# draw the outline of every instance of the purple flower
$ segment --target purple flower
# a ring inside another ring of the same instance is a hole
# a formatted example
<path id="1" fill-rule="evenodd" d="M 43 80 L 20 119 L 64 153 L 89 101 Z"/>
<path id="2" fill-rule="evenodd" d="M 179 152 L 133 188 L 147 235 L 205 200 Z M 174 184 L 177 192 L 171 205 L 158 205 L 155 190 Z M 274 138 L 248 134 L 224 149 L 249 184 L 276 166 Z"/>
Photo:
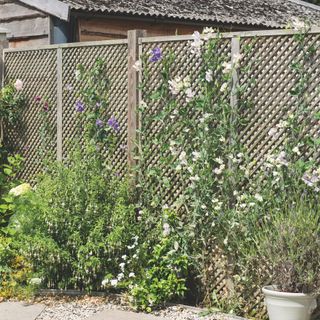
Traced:
<path id="1" fill-rule="evenodd" d="M 157 62 L 162 59 L 162 55 L 161 48 L 159 47 L 157 47 L 152 50 L 151 51 L 152 56 L 149 61 L 152 62 Z"/>
<path id="2" fill-rule="evenodd" d="M 36 103 L 39 103 L 41 100 L 42 99 L 41 96 L 35 96 L 34 100 L 35 100 Z"/>
<path id="3" fill-rule="evenodd" d="M 102 128 L 104 124 L 102 120 L 101 119 L 97 119 L 96 122 L 96 126 L 100 128 Z"/>
<path id="4" fill-rule="evenodd" d="M 101 102 L 97 102 L 96 104 L 96 108 L 100 108 L 101 106 Z"/>
<path id="5" fill-rule="evenodd" d="M 114 131 L 119 132 L 120 128 L 119 124 L 116 119 L 116 118 L 112 116 L 108 121 L 107 123 Z"/>
<path id="6" fill-rule="evenodd" d="M 49 110 L 49 105 L 47 101 L 46 101 L 43 106 L 43 110 L 44 112 L 48 112 Z"/>
<path id="7" fill-rule="evenodd" d="M 77 112 L 81 112 L 80 113 L 84 111 L 85 110 L 85 106 L 79 99 L 76 103 L 75 107 Z"/>

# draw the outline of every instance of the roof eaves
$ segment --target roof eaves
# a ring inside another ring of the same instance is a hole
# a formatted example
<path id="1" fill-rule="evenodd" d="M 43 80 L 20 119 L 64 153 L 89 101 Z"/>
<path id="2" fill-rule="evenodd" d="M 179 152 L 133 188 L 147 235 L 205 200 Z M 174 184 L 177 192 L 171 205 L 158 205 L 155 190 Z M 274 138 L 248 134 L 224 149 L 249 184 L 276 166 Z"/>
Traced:
<path id="1" fill-rule="evenodd" d="M 21 2 L 27 5 L 40 10 L 41 11 L 65 21 L 69 21 L 70 15 L 70 5 L 58 0 L 45 0 L 47 1 L 39 0 L 18 0 Z"/>

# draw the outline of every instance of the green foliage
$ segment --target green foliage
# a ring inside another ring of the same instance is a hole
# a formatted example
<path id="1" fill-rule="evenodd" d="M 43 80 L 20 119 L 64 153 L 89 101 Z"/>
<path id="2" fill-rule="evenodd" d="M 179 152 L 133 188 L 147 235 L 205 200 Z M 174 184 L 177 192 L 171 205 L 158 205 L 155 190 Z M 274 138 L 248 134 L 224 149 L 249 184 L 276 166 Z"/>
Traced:
<path id="1" fill-rule="evenodd" d="M 286 292 L 305 293 L 319 294 L 320 290 L 320 276 L 319 272 L 320 260 L 320 254 L 319 250 L 320 240 L 320 215 L 319 208 L 311 205 L 309 199 L 305 197 L 298 202 L 288 206 L 287 210 L 279 212 L 272 212 L 270 222 L 266 224 L 261 233 L 256 237 L 256 241 L 260 255 L 273 271 L 272 277 L 279 290 Z"/>
<path id="2" fill-rule="evenodd" d="M 22 87 L 17 86 L 17 82 L 21 80 L 17 80 L 16 84 L 10 83 L 4 86 L 0 91 L 0 118 L 7 123 L 12 124 L 16 123 L 16 121 L 20 119 L 21 111 L 24 106 L 25 102 L 23 95 L 21 93 Z"/>
<path id="3" fill-rule="evenodd" d="M 112 171 L 102 164 L 100 158 L 96 156 L 94 151 L 85 154 L 78 149 L 69 160 L 69 167 L 59 163 L 52 166 L 50 171 L 42 176 L 39 180 L 35 191 L 17 205 L 16 213 L 19 224 L 24 253 L 32 262 L 33 268 L 43 279 L 43 286 L 58 288 L 77 288 L 89 290 L 98 289 L 105 274 L 113 271 L 117 266 L 117 259 L 126 252 L 126 245 L 134 235 L 135 229 L 135 213 L 134 208 L 131 204 L 126 183 L 122 182 Z"/>
<path id="4" fill-rule="evenodd" d="M 187 290 L 186 285 L 186 279 L 188 270 L 189 262 L 188 256 L 183 251 L 183 238 L 181 234 L 181 227 L 179 227 L 175 214 L 171 212 L 167 212 L 164 217 L 164 222 L 161 221 L 158 229 L 163 229 L 163 234 L 158 243 L 154 245 L 153 249 L 149 254 L 149 260 L 146 265 L 145 269 L 142 269 L 139 280 L 134 282 L 132 289 L 130 290 L 131 302 L 137 309 L 149 312 L 153 309 L 163 306 L 167 302 L 173 299 L 182 298 Z"/>
<path id="5" fill-rule="evenodd" d="M 19 155 L 10 156 L 6 156 L 7 153 L 3 150 L 1 150 L 0 170 L 0 236 L 11 231 L 5 228 L 8 224 L 11 217 L 14 211 L 14 197 L 8 191 L 18 184 L 14 179 L 17 173 L 21 167 L 23 160 Z"/>

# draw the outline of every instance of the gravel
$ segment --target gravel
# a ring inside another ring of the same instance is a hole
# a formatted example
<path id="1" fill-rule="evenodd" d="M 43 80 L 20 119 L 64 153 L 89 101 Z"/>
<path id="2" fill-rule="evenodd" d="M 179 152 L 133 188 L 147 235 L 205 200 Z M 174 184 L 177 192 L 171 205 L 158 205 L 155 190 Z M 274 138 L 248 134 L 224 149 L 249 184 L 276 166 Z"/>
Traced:
<path id="1" fill-rule="evenodd" d="M 39 298 L 34 302 L 45 304 L 46 307 L 42 313 L 38 316 L 36 320 L 84 320 L 104 310 L 110 310 L 114 309 L 123 310 L 130 310 L 120 299 L 114 299 L 98 297 L 44 297 L 43 298 Z M 153 315 L 158 316 L 167 320 L 227 320 L 244 319 L 236 317 L 220 314 L 213 314 L 205 316 L 201 315 L 201 309 L 179 305 L 177 306 L 171 306 L 162 310 L 153 312 Z"/>

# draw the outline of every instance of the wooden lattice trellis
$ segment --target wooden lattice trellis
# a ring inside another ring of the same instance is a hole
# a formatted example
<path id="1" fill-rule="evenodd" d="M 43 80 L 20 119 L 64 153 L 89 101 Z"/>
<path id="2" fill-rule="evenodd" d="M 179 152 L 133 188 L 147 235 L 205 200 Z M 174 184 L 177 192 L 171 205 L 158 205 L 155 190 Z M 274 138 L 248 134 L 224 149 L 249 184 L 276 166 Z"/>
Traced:
<path id="1" fill-rule="evenodd" d="M 66 159 L 68 154 L 72 151 L 73 142 L 78 133 L 75 106 L 79 90 L 85 84 L 76 80 L 75 73 L 77 65 L 81 64 L 87 69 L 91 68 L 98 58 L 104 60 L 106 64 L 106 76 L 110 82 L 109 108 L 105 111 L 106 122 L 112 115 L 118 120 L 120 127 L 116 147 L 111 159 L 115 169 L 121 175 L 125 175 L 127 168 L 127 157 L 126 153 L 127 137 L 127 64 L 128 50 L 126 40 L 97 43 L 90 45 L 70 45 L 54 46 L 25 50 L 9 50 L 5 52 L 5 82 L 20 78 L 24 84 L 23 92 L 27 100 L 27 106 L 22 117 L 22 121 L 14 128 L 9 128 L 7 135 L 7 143 L 26 159 L 20 178 L 28 180 L 33 180 L 36 174 L 42 171 L 41 156 L 43 140 L 40 133 L 43 125 L 47 127 L 50 133 L 49 144 L 45 148 L 54 157 L 61 159 Z M 49 105 L 49 111 L 45 119 L 41 118 L 43 105 L 43 101 L 47 101 Z M 40 103 L 35 100 L 36 95 L 43 99 Z"/>
<path id="2" fill-rule="evenodd" d="M 74 73 L 77 65 L 82 64 L 89 69 L 97 58 L 105 59 L 107 67 L 107 73 L 111 82 L 110 109 L 106 110 L 106 116 L 115 115 L 119 121 L 121 126 L 119 143 L 112 160 L 114 167 L 120 174 L 124 174 L 133 148 L 126 149 L 132 130 L 129 126 L 136 110 L 130 106 L 130 99 L 135 101 L 137 97 L 128 97 L 128 73 L 133 72 L 128 66 L 128 56 L 131 52 L 126 40 L 86 44 L 65 45 L 26 50 L 5 50 L 5 81 L 18 78 L 23 80 L 25 85 L 24 92 L 28 100 L 28 107 L 25 111 L 21 124 L 16 128 L 9 128 L 7 134 L 8 142 L 15 146 L 17 151 L 25 157 L 25 169 L 22 174 L 22 179 L 32 179 L 36 173 L 41 171 L 41 158 L 39 153 L 41 142 L 38 132 L 41 127 L 41 120 L 39 116 L 42 107 L 33 98 L 38 95 L 46 99 L 50 104 L 48 127 L 53 141 L 46 148 L 63 160 L 72 149 L 72 140 L 77 134 L 74 106 L 77 98 L 76 94 L 81 84 L 76 82 Z M 242 143 L 247 147 L 252 164 L 253 173 L 258 169 L 268 155 L 281 148 L 286 135 L 280 132 L 275 138 L 269 134 L 270 130 L 287 118 L 289 113 L 296 109 L 296 101 L 291 92 L 296 83 L 297 76 L 291 65 L 302 61 L 302 53 L 292 31 L 275 31 L 271 31 L 224 34 L 220 44 L 219 53 L 229 60 L 236 49 L 243 56 L 237 76 L 239 84 L 244 89 L 241 94 L 240 101 L 246 101 L 248 106 L 243 115 L 248 121 L 240 133 Z M 143 57 L 156 47 L 160 47 L 164 55 L 174 52 L 175 57 L 171 76 L 190 77 L 193 89 L 197 91 L 197 82 L 202 59 L 190 51 L 191 37 L 178 36 L 173 37 L 141 38 L 136 49 Z M 320 35 L 319 30 L 313 30 L 307 38 L 304 45 L 313 50 L 313 54 L 305 66 L 309 78 L 307 94 L 310 113 L 318 113 L 320 109 Z M 163 196 L 163 204 L 173 204 L 183 192 L 186 182 L 173 170 L 160 164 L 162 176 L 170 181 L 171 189 L 164 189 L 160 186 L 152 186 L 153 191 Z M 210 287 L 222 295 L 225 294 L 229 279 L 228 271 L 223 269 L 224 262 L 218 264 L 208 275 L 211 280 Z M 141 141 L 142 148 L 145 140 L 153 141 L 163 126 L 174 126 L 175 120 L 173 116 L 162 122 L 154 122 L 147 126 Z M 150 78 L 142 96 L 152 93 L 160 84 L 159 75 L 162 64 L 150 64 Z M 160 163 L 159 146 L 155 141 L 145 162 L 145 166 L 153 166 Z M 258 318 L 264 313 L 260 291 L 250 307 Z M 320 131 L 319 120 L 315 119 L 310 122 L 308 130 L 315 138 L 319 138 Z M 155 103 L 147 108 L 150 116 L 161 108 L 161 104 Z M 209 255 L 223 262 L 219 248 Z M 319 154 L 311 154 L 305 149 L 307 157 L 319 158 Z M 190 118 L 197 120 L 197 113 L 190 113 Z M 180 100 L 181 108 L 185 104 Z"/>
<path id="3" fill-rule="evenodd" d="M 41 172 L 42 166 L 41 160 L 42 158 L 41 152 L 45 149 L 54 153 L 56 149 L 56 129 L 55 131 L 57 113 L 56 112 L 57 95 L 56 74 L 56 53 L 54 49 L 43 50 L 7 52 L 5 57 L 6 59 L 6 76 L 5 80 L 8 81 L 16 79 L 22 79 L 24 84 L 24 94 L 28 103 L 28 108 L 25 109 L 22 116 L 22 120 L 15 128 L 8 128 L 6 135 L 7 143 L 15 148 L 15 150 L 25 158 L 24 167 L 20 176 L 23 179 L 32 179 L 37 173 Z M 43 126 L 43 120 L 41 116 L 44 104 L 36 101 L 35 96 L 43 97 L 48 103 L 50 107 L 47 117 L 46 124 L 48 128 L 50 137 L 50 144 L 43 147 L 39 134 Z"/>

